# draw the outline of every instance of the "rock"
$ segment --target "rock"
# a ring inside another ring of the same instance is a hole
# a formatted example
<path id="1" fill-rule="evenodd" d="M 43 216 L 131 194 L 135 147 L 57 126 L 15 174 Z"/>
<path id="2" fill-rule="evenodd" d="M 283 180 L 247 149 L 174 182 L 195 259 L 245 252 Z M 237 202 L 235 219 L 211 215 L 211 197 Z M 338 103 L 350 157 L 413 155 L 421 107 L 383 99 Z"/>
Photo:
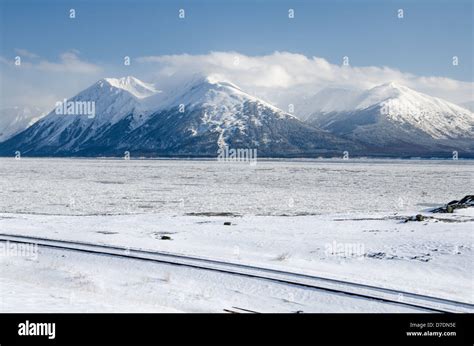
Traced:
<path id="1" fill-rule="evenodd" d="M 474 206 L 474 195 L 468 195 L 459 201 L 459 204 L 463 204 L 469 206 Z"/>
<path id="2" fill-rule="evenodd" d="M 162 235 L 160 239 L 163 240 L 171 240 L 171 237 L 169 236 L 163 235 L 163 237 Z"/>
<path id="3" fill-rule="evenodd" d="M 427 217 L 423 215 L 419 214 L 416 214 L 418 215 L 407 217 L 404 221 L 404 223 L 406 223 L 410 221 L 415 221 L 419 222 L 426 221 L 432 217 Z"/>
<path id="4" fill-rule="evenodd" d="M 465 197 L 460 200 L 455 200 L 451 201 L 445 205 L 445 206 L 433 209 L 431 212 L 436 213 L 453 213 L 455 209 L 463 208 L 474 207 L 474 195 L 466 195 Z"/>
<path id="5" fill-rule="evenodd" d="M 424 221 L 425 219 L 425 217 L 423 215 L 419 214 L 418 214 L 415 216 L 415 220 L 418 221 Z"/>
<path id="6" fill-rule="evenodd" d="M 231 224 L 231 222 L 227 221 L 223 223 L 225 224 L 223 225 L 230 226 Z"/>

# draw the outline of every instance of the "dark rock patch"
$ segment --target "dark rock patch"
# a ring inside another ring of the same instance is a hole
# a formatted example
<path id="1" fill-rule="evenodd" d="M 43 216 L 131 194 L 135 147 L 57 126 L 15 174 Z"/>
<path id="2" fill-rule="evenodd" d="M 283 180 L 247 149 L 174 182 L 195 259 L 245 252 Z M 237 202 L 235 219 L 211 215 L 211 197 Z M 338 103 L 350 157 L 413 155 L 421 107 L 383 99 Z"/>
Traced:
<path id="1" fill-rule="evenodd" d="M 445 206 L 433 209 L 431 212 L 436 213 L 453 213 L 454 210 L 463 208 L 474 207 L 474 195 L 467 195 L 465 197 L 458 201 L 459 200 L 454 200 L 446 204 Z"/>

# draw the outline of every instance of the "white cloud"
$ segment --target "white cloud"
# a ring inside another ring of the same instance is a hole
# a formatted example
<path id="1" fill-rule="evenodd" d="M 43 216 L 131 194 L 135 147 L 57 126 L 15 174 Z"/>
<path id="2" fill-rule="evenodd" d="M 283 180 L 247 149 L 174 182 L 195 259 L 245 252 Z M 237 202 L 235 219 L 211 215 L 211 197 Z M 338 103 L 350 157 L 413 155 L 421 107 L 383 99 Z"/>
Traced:
<path id="1" fill-rule="evenodd" d="M 99 79 L 105 77 L 120 77 L 132 74 L 146 82 L 156 82 L 158 88 L 163 90 L 196 74 L 212 75 L 219 79 L 231 81 L 250 93 L 269 101 L 285 110 L 290 103 L 297 105 L 324 87 L 367 88 L 390 81 L 396 82 L 422 92 L 461 104 L 474 101 L 473 89 L 474 83 L 433 76 L 418 76 L 388 67 L 364 67 L 338 66 L 318 57 L 309 57 L 299 54 L 281 52 L 260 56 L 249 56 L 234 52 L 213 52 L 203 55 L 189 55 L 189 54 L 142 57 L 132 60 L 132 66 L 112 65 L 96 65 L 81 59 L 78 51 L 72 50 L 62 54 L 56 62 L 40 58 L 28 61 L 22 60 L 21 67 L 14 65 L 14 59 L 0 56 L 0 105 L 7 106 L 23 105 L 32 107 L 37 106 L 51 109 L 56 101 L 73 96 Z"/>
<path id="2" fill-rule="evenodd" d="M 59 61 L 54 62 L 43 59 L 38 62 L 25 62 L 22 58 L 21 65 L 22 68 L 28 68 L 46 72 L 78 73 L 83 74 L 95 74 L 103 70 L 100 66 L 81 60 L 78 55 L 79 53 L 76 49 L 62 53 L 59 57 Z M 20 58 L 24 57 L 33 58 L 38 58 L 40 57 L 26 50 L 16 49 L 15 50 L 20 56 Z M 0 62 L 12 67 L 19 67 L 14 65 L 14 60 L 10 60 L 0 56 Z M 20 55 L 20 51 L 24 53 Z"/>
<path id="3" fill-rule="evenodd" d="M 60 62 L 52 62 L 44 60 L 40 61 L 35 67 L 42 71 L 60 72 L 83 73 L 96 73 L 102 70 L 100 66 L 90 63 L 81 60 L 78 55 L 78 52 L 74 50 L 60 54 Z"/>
<path id="4" fill-rule="evenodd" d="M 151 56 L 137 58 L 136 62 L 153 65 L 156 81 L 164 83 L 170 78 L 180 80 L 196 73 L 211 75 L 234 82 L 244 89 L 265 95 L 277 103 L 284 103 L 289 100 L 282 101 L 280 95 L 285 94 L 289 96 L 297 94 L 312 95 L 326 86 L 365 89 L 381 84 L 393 81 L 422 92 L 458 103 L 466 102 L 474 99 L 473 92 L 474 83 L 455 80 L 443 77 L 429 76 L 418 76 L 385 66 L 379 67 L 374 66 L 358 67 L 335 65 L 322 58 L 316 57 L 309 57 L 299 54 L 284 52 L 276 52 L 272 54 L 260 56 L 249 56 L 234 52 L 213 52 L 203 55 L 191 55 L 187 54 L 175 55 Z"/>
<path id="5" fill-rule="evenodd" d="M 21 65 L 15 65 L 15 61 L 12 57 L 8 58 L 0 56 L 0 73 L 2 77 L 0 80 L 0 103 L 2 107 L 22 106 L 52 109 L 57 101 L 66 98 L 71 97 L 83 89 L 101 78 L 105 68 L 80 59 L 78 50 L 72 50 L 67 52 L 62 53 L 57 61 L 50 61 L 36 56 L 32 62 L 31 58 L 33 53 L 26 51 L 21 54 Z M 20 55 L 21 50 L 16 49 L 15 52 Z M 30 58 L 24 59 L 30 53 Z"/>

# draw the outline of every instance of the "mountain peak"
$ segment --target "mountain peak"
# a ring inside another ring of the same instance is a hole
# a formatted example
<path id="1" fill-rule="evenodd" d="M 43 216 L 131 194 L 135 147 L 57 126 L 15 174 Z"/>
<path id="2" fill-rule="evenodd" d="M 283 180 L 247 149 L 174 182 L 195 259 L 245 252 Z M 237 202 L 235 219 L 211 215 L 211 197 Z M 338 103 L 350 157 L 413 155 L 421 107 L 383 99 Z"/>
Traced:
<path id="1" fill-rule="evenodd" d="M 392 81 L 392 82 L 387 83 L 379 85 L 367 90 L 361 94 L 357 101 L 357 104 L 352 108 L 359 109 L 364 109 L 374 105 L 379 104 L 388 100 L 392 99 L 407 98 L 411 99 L 415 99 L 419 98 L 421 94 L 409 88 Z"/>
<path id="2" fill-rule="evenodd" d="M 361 93 L 346 110 L 336 112 L 327 116 L 323 114 L 316 114 L 309 122 L 335 133 L 347 135 L 364 143 L 372 145 L 400 144 L 413 143 L 413 145 L 422 145 L 422 142 L 431 148 L 440 145 L 440 141 L 446 141 L 450 139 L 463 140 L 470 137 L 474 126 L 474 118 L 471 112 L 447 101 L 427 95 L 396 83 L 392 82 L 376 86 Z"/>
<path id="3" fill-rule="evenodd" d="M 196 74 L 188 80 L 185 84 L 184 88 L 194 89 L 200 87 L 204 87 L 208 89 L 213 89 L 222 87 L 225 88 L 236 89 L 234 90 L 243 91 L 240 87 L 224 78 L 220 76 L 213 74 L 208 75 Z"/>
<path id="4" fill-rule="evenodd" d="M 369 91 L 374 92 L 381 91 L 390 92 L 398 94 L 407 93 L 418 93 L 418 92 L 406 86 L 405 86 L 393 81 L 390 82 L 378 85 L 370 89 L 369 90 Z"/>
<path id="5" fill-rule="evenodd" d="M 107 85 L 115 88 L 124 90 L 130 93 L 137 98 L 142 99 L 150 96 L 159 92 L 153 84 L 146 83 L 132 76 L 128 76 L 120 78 L 104 78 L 100 80 L 97 84 L 102 87 Z"/>
<path id="6" fill-rule="evenodd" d="M 375 87 L 387 88 L 391 88 L 398 89 L 405 88 L 405 87 L 401 85 L 394 81 L 391 81 L 377 86 Z"/>
<path id="7" fill-rule="evenodd" d="M 206 75 L 196 74 L 184 82 L 180 83 L 173 89 L 167 92 L 167 97 L 161 100 L 160 108 L 170 107 L 172 105 L 184 104 L 192 106 L 204 104 L 211 106 L 220 107 L 224 105 L 230 105 L 243 104 L 246 102 L 256 102 L 264 105 L 276 111 L 277 107 L 246 92 L 237 85 L 218 75 Z M 285 113 L 279 109 L 279 112 Z"/>

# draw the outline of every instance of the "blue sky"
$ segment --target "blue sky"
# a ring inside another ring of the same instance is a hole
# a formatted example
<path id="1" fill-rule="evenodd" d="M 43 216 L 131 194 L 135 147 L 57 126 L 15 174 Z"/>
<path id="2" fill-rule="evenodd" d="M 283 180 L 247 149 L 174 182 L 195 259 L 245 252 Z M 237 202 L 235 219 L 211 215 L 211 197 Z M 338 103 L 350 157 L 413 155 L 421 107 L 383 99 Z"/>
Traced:
<path id="1" fill-rule="evenodd" d="M 262 77 L 261 85 L 268 87 L 271 79 L 277 87 L 293 88 L 296 80 L 305 79 L 306 69 L 310 69 L 314 76 L 314 85 L 328 83 L 336 84 L 355 79 L 361 81 L 359 87 L 370 87 L 379 83 L 395 80 L 418 90 L 461 103 L 472 101 L 473 61 L 473 5 L 471 0 L 273 0 L 181 0 L 177 1 L 153 0 L 0 0 L 0 100 L 3 105 L 27 103 L 49 105 L 55 100 L 71 96 L 102 77 L 133 75 L 148 81 L 157 71 L 204 70 L 229 75 L 229 67 L 216 65 L 216 61 L 231 61 L 232 54 L 239 54 L 252 67 L 230 75 L 238 79 L 242 75 Z M 339 69 L 344 55 L 350 58 L 351 73 Z M 22 68 L 12 67 L 12 61 L 18 54 L 23 58 Z M 142 57 L 159 57 L 173 54 L 173 59 L 150 59 L 158 62 L 154 65 Z M 131 56 L 133 65 L 124 69 L 123 56 Z M 178 19 L 178 12 L 182 7 L 186 12 L 186 19 Z M 292 57 L 275 56 L 275 52 L 290 52 Z M 288 19 L 289 8 L 295 9 L 295 19 Z M 68 11 L 75 8 L 76 18 L 70 20 Z M 459 66 L 452 66 L 453 55 L 459 58 Z M 397 10 L 404 9 L 404 19 L 398 19 Z M 211 52 L 228 52 L 230 57 L 216 55 Z M 294 70 L 294 64 L 301 64 L 301 70 Z M 316 77 L 331 70 L 323 79 Z M 288 83 L 278 83 L 286 78 Z"/>
<path id="2" fill-rule="evenodd" d="M 23 48 L 49 59 L 55 59 L 63 50 L 78 49 L 84 59 L 98 63 L 120 63 L 123 55 L 137 56 L 187 53 L 202 54 L 212 51 L 235 51 L 250 55 L 268 54 L 277 51 L 287 51 L 326 58 L 329 62 L 338 64 L 343 56 L 348 55 L 353 66 L 388 66 L 420 75 L 437 75 L 463 80 L 472 80 L 473 53 L 472 48 L 472 0 L 431 0 L 387 1 L 375 0 L 265 1 L 259 0 L 221 1 L 213 0 L 169 1 L 149 0 L 121 1 L 96 0 L 84 1 L 18 0 L 1 0 L 1 55 L 13 57 L 15 48 Z M 186 20 L 180 20 L 176 14 L 179 8 L 186 9 Z M 289 8 L 295 8 L 295 19 L 290 21 L 286 15 Z M 459 56 L 460 65 L 455 68 L 450 63 L 453 55 Z M 69 8 L 74 8 L 78 17 L 74 20 L 68 19 Z M 405 19 L 397 19 L 398 8 L 404 9 Z"/>

